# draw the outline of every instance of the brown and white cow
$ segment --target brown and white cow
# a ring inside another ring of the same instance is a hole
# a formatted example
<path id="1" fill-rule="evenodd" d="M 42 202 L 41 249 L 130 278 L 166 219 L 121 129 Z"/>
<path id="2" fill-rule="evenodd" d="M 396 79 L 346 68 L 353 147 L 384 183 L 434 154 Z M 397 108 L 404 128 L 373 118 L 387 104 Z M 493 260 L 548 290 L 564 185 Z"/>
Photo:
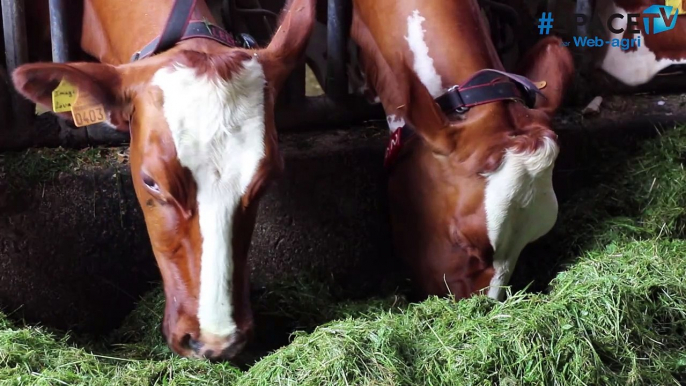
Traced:
<path id="1" fill-rule="evenodd" d="M 162 275 L 166 300 L 162 330 L 171 349 L 182 356 L 229 360 L 241 351 L 252 332 L 253 326 L 249 297 L 249 274 L 246 261 L 260 196 L 268 184 L 282 169 L 274 120 L 274 105 L 279 89 L 304 51 L 314 20 L 315 0 L 292 0 L 287 4 L 280 28 L 266 48 L 253 50 L 228 46 L 212 39 L 197 37 L 184 40 L 164 52 L 130 63 L 131 56 L 161 34 L 174 1 L 149 0 L 127 1 L 85 0 L 83 4 L 81 48 L 100 62 L 34 63 L 21 66 L 12 74 L 16 90 L 34 102 L 51 109 L 51 93 L 62 79 L 88 92 L 105 106 L 110 126 L 130 132 L 131 170 L 136 194 L 143 211 L 153 250 Z M 216 23 L 204 1 L 198 1 L 192 19 Z M 47 1 L 42 0 L 43 10 L 47 11 Z"/>
<path id="2" fill-rule="evenodd" d="M 407 264 L 421 295 L 453 295 L 459 299 L 486 289 L 489 297 L 501 298 L 520 254 L 526 245 L 546 234 L 556 222 L 558 207 L 552 184 L 552 171 L 558 152 L 557 136 L 551 129 L 551 117 L 560 104 L 574 71 L 572 56 L 557 37 L 546 38 L 533 47 L 523 59 L 520 73 L 532 80 L 547 82 L 533 109 L 513 101 L 500 101 L 478 105 L 463 113 L 444 113 L 435 100 L 453 86 L 463 84 L 481 69 L 503 69 L 475 0 L 446 1 L 396 0 L 354 0 L 352 37 L 360 47 L 361 67 L 371 88 L 377 93 L 386 112 L 393 140 L 403 143 L 399 151 L 395 142 L 388 148 L 399 153 L 390 166 L 388 188 L 395 251 Z M 417 131 L 415 136 L 396 135 L 399 130 Z"/>
<path id="3" fill-rule="evenodd" d="M 644 22 L 646 18 L 642 16 L 635 18 L 639 25 L 628 28 L 629 21 L 628 14 L 640 14 L 652 5 L 665 5 L 665 0 L 595 0 L 595 17 L 602 22 L 604 28 L 599 31 L 592 31 L 607 39 L 631 39 L 637 43 L 625 50 L 618 46 L 607 46 L 597 50 L 597 65 L 602 70 L 628 86 L 638 86 L 649 82 L 659 73 L 671 66 L 686 64 L 686 14 L 676 15 L 676 9 L 672 9 L 672 14 L 666 16 L 670 19 L 676 17 L 675 25 L 673 29 L 656 34 L 639 32 L 635 33 L 628 31 L 636 27 L 641 31 L 646 31 Z M 621 33 L 614 33 L 604 25 L 614 13 L 622 16 L 613 18 L 612 25 L 617 30 L 625 30 Z M 677 2 L 682 4 L 681 9 L 686 9 L 686 2 Z"/>

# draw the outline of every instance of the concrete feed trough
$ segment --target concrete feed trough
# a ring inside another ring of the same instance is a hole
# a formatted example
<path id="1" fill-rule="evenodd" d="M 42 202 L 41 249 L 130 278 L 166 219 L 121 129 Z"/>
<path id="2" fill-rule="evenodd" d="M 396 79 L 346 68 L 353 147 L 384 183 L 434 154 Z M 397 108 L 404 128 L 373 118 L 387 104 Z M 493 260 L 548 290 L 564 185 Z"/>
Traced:
<path id="1" fill-rule="evenodd" d="M 116 151 L 102 150 L 110 155 L 96 167 L 69 152 L 43 149 L 44 161 L 34 154 L 30 160 L 25 153 L 1 154 L 0 177 L 0 306 L 5 312 L 53 327 L 103 333 L 117 326 L 143 293 L 159 280 L 140 209 L 134 194 L 128 165 L 117 162 Z M 263 199 L 254 235 L 250 257 L 253 288 L 294 280 L 302 275 L 338 286 L 349 296 L 369 296 L 377 292 L 383 281 L 397 272 L 400 264 L 392 260 L 385 199 L 385 177 L 382 163 L 387 137 L 385 129 L 360 127 L 344 130 L 282 135 L 280 140 L 287 171 Z M 581 122 L 576 113 L 560 116 L 557 124 L 562 150 L 555 172 L 556 191 L 561 202 L 586 182 L 584 170 L 594 166 L 592 154 L 598 152 L 602 142 L 621 134 L 639 137 L 654 134 L 650 113 L 665 114 L 655 109 L 656 100 L 649 97 L 631 97 L 631 101 L 619 98 L 607 101 L 602 116 Z M 547 252 L 535 245 L 525 250 L 512 285 L 520 288 L 533 279 L 551 276 L 540 264 L 529 264 Z M 678 112 L 678 97 L 659 107 Z M 548 282 L 539 280 L 534 287 L 542 290 Z M 673 113 L 669 121 L 685 118 Z M 57 153 L 64 154 L 61 161 L 54 161 Z"/>

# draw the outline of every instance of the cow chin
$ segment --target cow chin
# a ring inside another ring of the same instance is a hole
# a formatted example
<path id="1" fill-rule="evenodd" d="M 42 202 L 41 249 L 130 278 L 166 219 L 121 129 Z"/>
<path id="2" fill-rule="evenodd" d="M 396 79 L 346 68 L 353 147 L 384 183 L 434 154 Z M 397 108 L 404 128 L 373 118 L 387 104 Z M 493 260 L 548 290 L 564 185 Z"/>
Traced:
<path id="1" fill-rule="evenodd" d="M 181 309 L 175 309 L 175 305 L 168 301 L 165 310 L 165 316 L 162 323 L 162 334 L 169 348 L 175 353 L 183 357 L 198 359 L 208 359 L 214 361 L 227 361 L 234 360 L 244 349 L 252 333 L 252 321 L 237 328 L 228 335 L 219 336 L 211 333 L 205 333 L 200 331 L 197 317 L 191 313 L 187 313 Z"/>
<path id="2" fill-rule="evenodd" d="M 415 294 L 420 300 L 428 296 L 452 296 L 456 299 L 466 298 L 480 292 L 488 287 L 494 272 L 492 264 L 493 251 L 485 238 L 480 236 L 485 233 L 485 222 L 480 214 L 459 217 L 459 223 L 447 210 L 444 216 L 430 218 L 422 216 L 406 215 L 400 207 L 391 208 L 394 249 L 398 257 L 407 265 L 415 287 Z M 422 207 L 418 206 L 408 210 L 415 213 L 419 212 Z M 435 201 L 442 201 L 439 197 Z"/>
<path id="3" fill-rule="evenodd" d="M 180 356 L 192 358 L 203 358 L 213 360 L 231 360 L 241 353 L 252 335 L 253 327 L 252 311 L 250 306 L 248 273 L 245 254 L 237 253 L 232 258 L 233 272 L 223 295 L 213 293 L 211 297 L 230 302 L 209 311 L 200 309 L 199 266 L 186 271 L 182 268 L 191 266 L 190 259 L 165 259 L 160 265 L 163 278 L 165 298 L 165 309 L 161 331 L 170 349 Z M 217 313 L 217 308 L 227 312 Z"/>

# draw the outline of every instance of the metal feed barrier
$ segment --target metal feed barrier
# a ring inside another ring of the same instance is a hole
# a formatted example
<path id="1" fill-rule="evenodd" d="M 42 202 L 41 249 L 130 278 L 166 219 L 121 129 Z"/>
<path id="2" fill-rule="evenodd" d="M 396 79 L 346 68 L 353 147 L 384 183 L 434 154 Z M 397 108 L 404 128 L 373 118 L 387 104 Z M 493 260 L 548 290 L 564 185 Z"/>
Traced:
<path id="1" fill-rule="evenodd" d="M 349 48 L 349 31 L 352 15 L 352 0 L 319 0 L 316 26 L 306 52 L 306 59 L 293 71 L 277 103 L 276 119 L 280 132 L 299 131 L 346 125 L 372 118 L 383 118 L 383 110 L 379 104 L 371 105 L 363 98 L 350 90 L 348 67 L 354 53 Z M 28 61 L 25 9 L 25 0 L 1 0 L 6 69 L 0 76 L 6 83 L 0 92 L 1 113 L 0 149 L 16 149 L 31 146 L 54 146 L 77 147 L 126 144 L 129 136 L 99 125 L 76 129 L 51 114 L 34 117 L 32 105 L 13 92 L 8 76 L 18 66 Z M 539 37 L 535 35 L 535 15 L 544 10 L 551 10 L 559 0 L 540 0 L 534 3 L 523 0 L 479 0 L 491 26 L 492 37 L 498 50 L 504 57 L 514 51 L 513 61 Z M 275 30 L 279 13 L 285 0 L 209 0 L 211 7 L 219 8 L 225 27 L 238 34 L 250 34 L 261 47 L 268 42 Z M 49 0 L 52 58 L 53 62 L 67 62 L 78 49 L 69 45 L 65 8 L 67 0 Z M 306 62 L 312 70 L 325 93 L 319 96 L 305 96 Z M 593 0 L 578 0 L 577 9 L 591 13 Z M 47 121 L 51 129 L 37 130 L 31 125 L 40 120 Z"/>
<path id="2" fill-rule="evenodd" d="M 380 105 L 370 105 L 364 98 L 351 92 L 348 74 L 349 52 L 349 31 L 352 13 L 352 0 L 329 0 L 318 2 L 318 21 L 306 53 L 306 60 L 296 68 L 287 83 L 277 105 L 276 119 L 280 132 L 298 131 L 344 125 L 371 118 L 383 118 L 383 110 Z M 6 55 L 6 73 L 0 73 L 6 83 L 0 95 L 3 111 L 0 121 L 3 128 L 0 132 L 0 149 L 23 148 L 29 146 L 53 146 L 80 147 L 98 145 L 114 145 L 128 143 L 128 135 L 116 132 L 100 124 L 88 126 L 82 129 L 75 129 L 62 120 L 51 116 L 34 119 L 31 104 L 13 92 L 8 76 L 18 66 L 28 61 L 27 41 L 24 0 L 0 0 L 2 5 L 4 42 Z M 283 5 L 284 0 L 214 0 L 221 8 L 222 19 L 227 28 L 237 33 L 244 33 L 253 36 L 261 46 L 266 44 L 275 30 L 278 14 Z M 49 0 L 52 58 L 53 62 L 66 62 L 71 58 L 65 14 L 66 0 Z M 482 6 L 494 24 L 492 30 L 498 32 L 503 24 L 510 24 L 514 31 L 520 30 L 522 22 L 517 12 L 510 3 L 514 3 L 516 7 L 523 7 L 521 0 L 481 0 Z M 311 68 L 324 91 L 324 96 L 305 96 L 305 62 Z M 31 122 L 42 119 L 51 120 L 60 128 L 32 137 Z M 494 32 L 493 38 L 500 51 L 507 51 L 527 40 L 498 35 Z"/>
<path id="3" fill-rule="evenodd" d="M 307 53 L 307 61 L 315 72 L 325 92 L 322 96 L 305 97 L 305 62 L 301 63 L 288 80 L 277 104 L 276 119 L 280 131 L 291 131 L 346 124 L 384 115 L 380 105 L 370 105 L 362 98 L 348 92 L 347 51 L 352 5 L 349 0 L 332 0 L 319 2 L 326 6 L 325 19 L 325 35 L 313 38 Z M 77 147 L 126 144 L 130 136 L 112 130 L 100 124 L 93 125 L 78 129 L 70 127 L 68 123 L 49 114 L 35 118 L 32 104 L 14 92 L 8 76 L 20 65 L 28 62 L 27 36 L 24 0 L 1 0 L 6 67 L 0 76 L 5 83 L 0 93 L 1 112 L 0 149 L 18 149 L 33 146 L 54 146 Z M 236 32 L 250 34 L 261 44 L 266 44 L 274 31 L 278 13 L 283 5 L 283 0 L 221 0 L 223 22 Z M 71 59 L 65 13 L 66 0 L 49 0 L 52 58 L 53 62 L 65 62 Z M 40 120 L 45 120 L 60 127 L 46 133 L 42 132 L 40 137 L 32 136 L 32 124 Z M 325 39 L 325 46 L 316 43 L 320 39 Z"/>

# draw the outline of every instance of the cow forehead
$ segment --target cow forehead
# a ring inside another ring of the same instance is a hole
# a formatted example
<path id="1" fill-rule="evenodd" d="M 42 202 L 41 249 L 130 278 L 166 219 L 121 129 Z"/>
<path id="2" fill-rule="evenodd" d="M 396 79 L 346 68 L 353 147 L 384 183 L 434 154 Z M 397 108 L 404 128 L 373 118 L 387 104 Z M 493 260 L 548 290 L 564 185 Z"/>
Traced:
<path id="1" fill-rule="evenodd" d="M 262 67 L 255 57 L 243 62 L 242 67 L 232 74 L 231 79 L 223 79 L 213 72 L 198 73 L 195 68 L 178 64 L 158 70 L 152 78 L 152 85 L 159 87 L 162 92 L 162 110 L 170 132 L 181 165 L 188 168 L 196 178 L 205 174 L 218 184 L 231 184 L 237 187 L 247 187 L 258 163 L 264 157 L 264 91 L 265 79 Z"/>

